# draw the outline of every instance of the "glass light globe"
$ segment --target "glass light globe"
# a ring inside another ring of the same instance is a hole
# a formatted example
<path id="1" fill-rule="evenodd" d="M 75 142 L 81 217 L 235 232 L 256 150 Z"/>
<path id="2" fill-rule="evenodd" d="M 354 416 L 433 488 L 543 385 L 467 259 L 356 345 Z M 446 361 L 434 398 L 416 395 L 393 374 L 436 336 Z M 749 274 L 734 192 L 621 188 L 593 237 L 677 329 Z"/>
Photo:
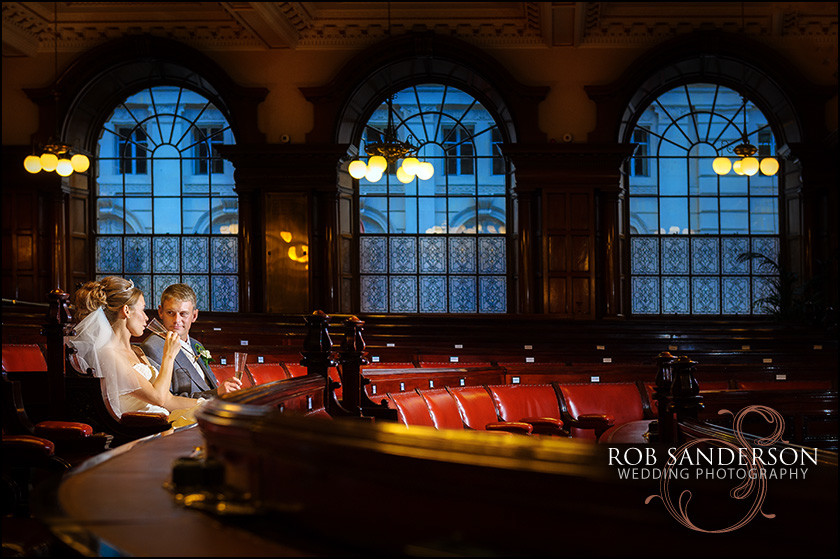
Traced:
<path id="1" fill-rule="evenodd" d="M 368 169 L 376 169 L 381 172 L 384 172 L 387 167 L 387 163 L 386 159 L 382 156 L 377 155 L 370 158 L 368 162 Z"/>
<path id="2" fill-rule="evenodd" d="M 365 177 L 366 180 L 372 183 L 378 182 L 382 178 L 383 172 L 377 168 L 373 168 L 369 165 L 366 172 Z"/>
<path id="3" fill-rule="evenodd" d="M 726 157 L 718 157 L 713 160 L 712 166 L 715 173 L 719 175 L 726 175 L 731 170 L 732 166 L 730 160 Z"/>
<path id="4" fill-rule="evenodd" d="M 414 175 L 409 173 L 405 170 L 404 166 L 402 166 L 397 169 L 396 176 L 399 181 L 404 184 L 411 182 L 414 178 Z"/>
<path id="5" fill-rule="evenodd" d="M 87 171 L 90 165 L 88 157 L 83 154 L 74 154 L 70 159 L 72 166 L 74 171 L 81 173 Z"/>
<path id="6" fill-rule="evenodd" d="M 769 176 L 774 175 L 778 172 L 779 168 L 779 163 L 774 157 L 768 157 L 761 160 L 760 165 L 760 169 L 763 174 Z"/>
<path id="7" fill-rule="evenodd" d="M 741 168 L 744 174 L 751 176 L 755 175 L 759 169 L 759 161 L 754 157 L 745 157 L 742 162 Z"/>
<path id="8" fill-rule="evenodd" d="M 24 163 L 25 170 L 33 174 L 40 172 L 42 168 L 39 156 L 34 155 L 30 155 L 25 158 Z"/>
<path id="9" fill-rule="evenodd" d="M 427 180 L 434 175 L 434 167 L 432 163 L 428 162 L 421 162 L 417 167 L 416 174 L 419 179 L 423 180 Z"/>
<path id="10" fill-rule="evenodd" d="M 56 165 L 55 172 L 59 175 L 64 177 L 70 176 L 73 172 L 73 167 L 70 159 L 63 158 L 58 160 Z"/>
<path id="11" fill-rule="evenodd" d="M 732 169 L 736 174 L 740 175 L 744 175 L 744 173 L 742 169 L 742 159 L 739 159 L 732 164 Z"/>
<path id="12" fill-rule="evenodd" d="M 54 171 L 58 162 L 58 158 L 54 153 L 46 152 L 40 156 L 40 163 L 43 170 L 50 172 Z"/>
<path id="13" fill-rule="evenodd" d="M 367 165 L 363 161 L 359 160 L 355 160 L 348 165 L 348 171 L 351 176 L 356 179 L 360 179 L 366 175 L 367 169 Z"/>
<path id="14" fill-rule="evenodd" d="M 417 167 L 421 162 L 415 157 L 409 157 L 404 160 L 402 164 L 402 168 L 404 168 L 405 172 L 411 175 L 415 175 L 417 172 Z"/>

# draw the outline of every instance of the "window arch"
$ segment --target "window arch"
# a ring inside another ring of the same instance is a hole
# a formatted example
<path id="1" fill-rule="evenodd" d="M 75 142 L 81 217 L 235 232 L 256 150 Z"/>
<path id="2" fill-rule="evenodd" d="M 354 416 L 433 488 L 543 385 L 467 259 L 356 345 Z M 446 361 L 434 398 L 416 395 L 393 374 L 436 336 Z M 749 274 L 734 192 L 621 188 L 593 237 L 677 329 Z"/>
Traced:
<path id="1" fill-rule="evenodd" d="M 731 155 L 731 149 L 745 137 L 759 149 L 759 156 L 776 155 L 776 140 L 766 117 L 752 102 L 733 90 L 716 84 L 698 82 L 679 86 L 662 93 L 637 114 L 627 140 L 639 145 L 627 168 L 631 311 L 635 315 L 679 314 L 684 315 L 745 315 L 766 314 L 768 309 L 760 300 L 771 294 L 772 284 L 778 277 L 773 266 L 762 265 L 762 260 L 744 258 L 749 253 L 760 254 L 778 265 L 780 254 L 778 177 L 759 174 L 750 177 L 733 174 L 717 176 L 712 169 L 712 160 L 718 155 Z"/>
<path id="2" fill-rule="evenodd" d="M 238 278 L 238 201 L 234 191 L 233 168 L 214 151 L 215 146 L 234 143 L 233 133 L 223 112 L 204 95 L 182 86 L 159 85 L 147 88 L 126 97 L 116 105 L 101 128 L 97 144 L 95 265 L 97 277 L 116 273 L 131 279 L 148 295 L 150 303 L 157 300 L 167 285 L 179 282 L 188 283 L 196 292 L 199 309 L 218 311 L 236 311 L 239 307 Z"/>
<path id="3" fill-rule="evenodd" d="M 507 311 L 507 168 L 499 149 L 502 133 L 493 116 L 476 98 L 458 88 L 427 82 L 400 90 L 393 97 L 393 120 L 398 137 L 419 146 L 419 158 L 435 165 L 435 175 L 427 181 L 415 179 L 405 185 L 396 179 L 395 168 L 390 168 L 379 181 L 372 183 L 363 178 L 358 181 L 361 312 L 437 313 L 503 313 Z M 379 141 L 388 122 L 388 105 L 384 101 L 371 115 L 362 132 L 360 153 L 368 141 Z"/>

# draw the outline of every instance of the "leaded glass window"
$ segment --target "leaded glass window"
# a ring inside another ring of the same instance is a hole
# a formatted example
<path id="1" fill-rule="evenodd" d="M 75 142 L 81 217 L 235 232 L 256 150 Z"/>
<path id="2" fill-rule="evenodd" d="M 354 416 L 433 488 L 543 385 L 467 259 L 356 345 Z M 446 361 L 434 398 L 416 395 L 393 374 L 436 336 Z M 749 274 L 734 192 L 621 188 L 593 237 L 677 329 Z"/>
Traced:
<path id="1" fill-rule="evenodd" d="M 728 88 L 711 84 L 692 84 L 671 89 L 651 103 L 637 119 L 632 135 L 634 142 L 647 138 L 647 144 L 636 152 L 629 164 L 628 183 L 629 245 L 631 281 L 631 313 L 639 315 L 679 314 L 684 315 L 763 315 L 769 310 L 758 301 L 766 296 L 774 278 L 773 271 L 756 260 L 746 260 L 738 257 L 747 253 L 761 254 L 778 263 L 780 254 L 778 180 L 776 176 L 716 175 L 712 169 L 712 160 L 719 155 L 732 156 L 732 149 L 745 136 L 766 155 L 776 154 L 775 140 L 766 118 L 754 104 Z"/>
<path id="2" fill-rule="evenodd" d="M 435 175 L 427 181 L 415 179 L 405 185 L 397 181 L 393 167 L 376 183 L 359 179 L 361 312 L 420 313 L 503 313 L 507 311 L 507 225 L 506 172 L 498 148 L 502 137 L 491 114 L 469 94 L 448 86 L 426 84 L 411 87 L 397 93 L 393 99 L 394 121 L 398 136 L 420 147 L 419 158 L 435 165 Z M 369 119 L 362 140 L 362 153 L 365 143 L 379 138 L 387 123 L 387 106 L 384 102 Z"/>
<path id="3" fill-rule="evenodd" d="M 238 272 L 238 201 L 234 191 L 233 168 L 213 150 L 216 145 L 234 143 L 234 137 L 223 113 L 203 95 L 180 87 L 158 86 L 141 91 L 128 97 L 114 109 L 101 130 L 97 158 L 95 265 L 97 277 L 115 274 L 132 279 L 145 293 L 149 307 L 156 305 L 163 290 L 171 283 L 188 283 L 196 292 L 200 310 L 237 311 L 239 307 Z"/>

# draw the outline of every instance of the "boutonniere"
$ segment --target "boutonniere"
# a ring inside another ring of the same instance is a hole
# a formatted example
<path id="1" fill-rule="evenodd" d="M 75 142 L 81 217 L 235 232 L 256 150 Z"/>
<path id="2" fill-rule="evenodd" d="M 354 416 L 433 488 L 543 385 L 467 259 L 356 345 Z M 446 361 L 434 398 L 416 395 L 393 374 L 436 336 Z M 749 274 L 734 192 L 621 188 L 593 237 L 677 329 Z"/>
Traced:
<path id="1" fill-rule="evenodd" d="M 196 354 L 196 360 L 200 358 L 206 366 L 209 366 L 209 362 L 213 360 L 211 353 L 200 343 L 196 342 L 194 347 Z"/>

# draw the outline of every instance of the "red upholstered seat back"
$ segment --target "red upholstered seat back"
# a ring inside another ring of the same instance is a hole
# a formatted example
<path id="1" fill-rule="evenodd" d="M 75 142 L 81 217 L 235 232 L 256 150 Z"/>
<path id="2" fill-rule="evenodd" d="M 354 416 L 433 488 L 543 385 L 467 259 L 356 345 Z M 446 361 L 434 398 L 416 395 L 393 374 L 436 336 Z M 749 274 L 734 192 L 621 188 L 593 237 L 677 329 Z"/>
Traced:
<path id="1" fill-rule="evenodd" d="M 743 390 L 827 390 L 831 389 L 831 382 L 827 380 L 826 381 L 812 380 L 801 380 L 799 381 L 740 381 L 736 382 L 736 388 Z"/>
<path id="2" fill-rule="evenodd" d="M 514 385 L 494 385 L 488 386 L 499 415 L 503 421 L 518 421 L 524 418 L 533 417 L 543 417 L 560 418 L 560 408 L 554 388 L 550 385 L 544 384 L 525 385 L 516 384 Z"/>
<path id="3" fill-rule="evenodd" d="M 8 372 L 47 371 L 47 366 L 45 358 L 39 346 L 35 344 L 2 344 L 2 366 L 3 370 Z"/>
<path id="4" fill-rule="evenodd" d="M 218 384 L 220 384 L 229 379 L 234 377 L 235 373 L 235 365 L 226 365 L 210 364 L 211 370 Z M 247 373 L 242 376 L 242 387 L 245 388 L 252 387 L 253 383 Z"/>
<path id="5" fill-rule="evenodd" d="M 305 376 L 308 372 L 306 367 L 297 363 L 290 363 L 286 362 L 288 363 L 284 363 L 285 368 L 287 369 L 292 378 L 300 377 L 301 376 Z"/>
<path id="6" fill-rule="evenodd" d="M 452 395 L 458 405 L 458 409 L 464 424 L 473 429 L 484 430 L 487 424 L 500 421 L 499 419 L 491 396 L 483 386 L 474 386 L 470 387 L 458 387 L 449 389 Z"/>
<path id="7" fill-rule="evenodd" d="M 439 429 L 463 429 L 464 425 L 456 402 L 450 393 L 445 389 L 431 389 L 420 392 L 426 401 L 433 420 L 434 426 Z"/>
<path id="8" fill-rule="evenodd" d="M 583 414 L 609 414 L 615 419 L 615 426 L 645 418 L 640 394 L 635 384 L 631 383 L 606 383 L 604 384 L 577 384 L 559 385 L 569 413 L 574 419 Z M 572 437 L 595 439 L 594 431 L 571 428 Z"/>
<path id="9" fill-rule="evenodd" d="M 255 364 L 248 364 L 247 368 L 250 373 L 252 378 L 256 385 L 259 385 L 278 380 L 284 380 L 289 377 L 287 372 L 280 363 L 259 363 Z"/>
<path id="10" fill-rule="evenodd" d="M 435 426 L 428 406 L 424 397 L 415 391 L 410 392 L 392 393 L 388 395 L 398 412 L 398 419 L 407 426 Z"/>

